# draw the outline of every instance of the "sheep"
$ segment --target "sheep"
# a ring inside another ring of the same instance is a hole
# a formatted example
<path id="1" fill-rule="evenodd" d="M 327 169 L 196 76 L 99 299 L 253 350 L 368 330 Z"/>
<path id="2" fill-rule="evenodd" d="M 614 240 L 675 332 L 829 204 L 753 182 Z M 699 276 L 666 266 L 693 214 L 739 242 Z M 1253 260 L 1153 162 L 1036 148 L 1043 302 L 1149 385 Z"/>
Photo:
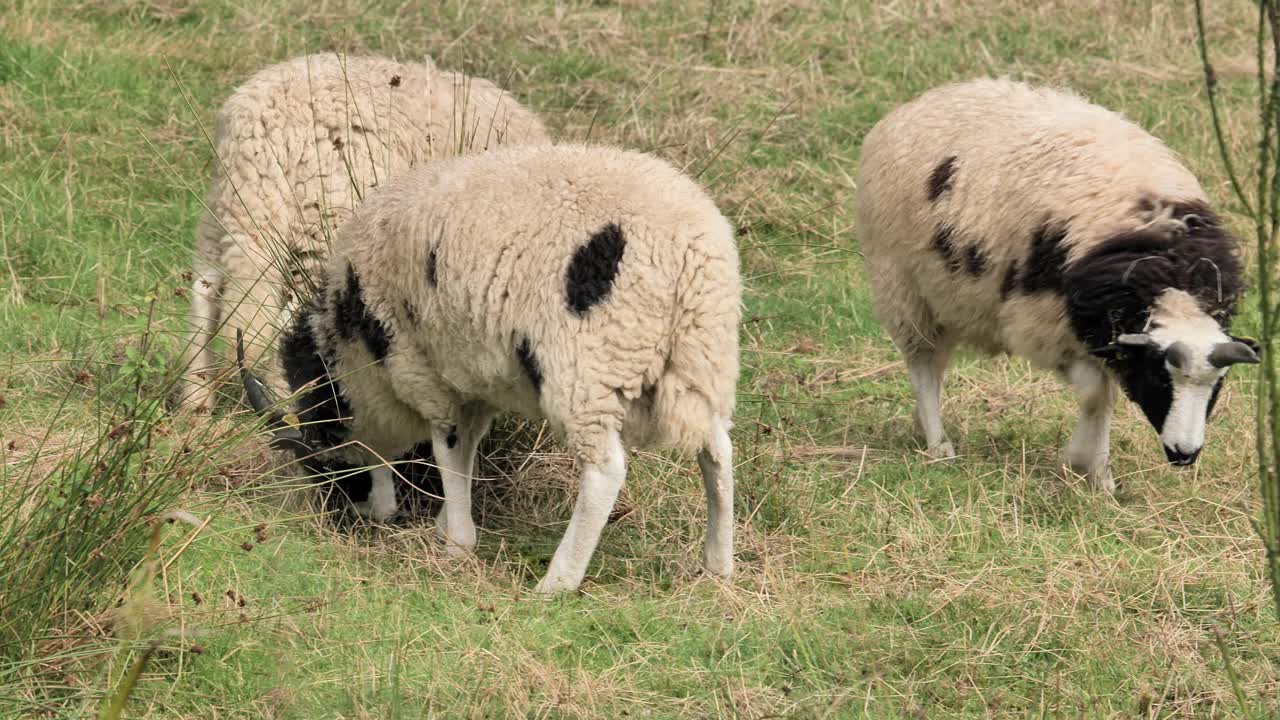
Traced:
<path id="1" fill-rule="evenodd" d="M 249 362 L 257 360 L 287 324 L 298 296 L 307 294 L 309 280 L 322 265 L 332 230 L 344 222 L 363 195 L 379 184 L 423 161 L 507 143 L 549 143 L 542 121 L 490 81 L 440 70 L 428 59 L 419 64 L 374 57 L 317 54 L 295 58 L 259 71 L 232 94 L 218 113 L 213 142 L 216 155 L 204 210 L 196 229 L 188 339 L 182 359 L 186 370 L 178 404 L 199 411 L 210 411 L 215 398 L 216 357 L 210 341 L 226 328 L 241 328 L 249 339 Z M 279 376 L 268 375 L 268 385 L 280 391 L 285 387 Z"/>
<path id="2" fill-rule="evenodd" d="M 442 477 L 445 503 L 436 520 L 450 554 L 468 553 L 477 541 L 469 501 L 475 449 L 498 411 L 510 411 L 531 419 L 544 419 L 574 453 L 580 468 L 579 493 L 569 526 L 537 591 L 550 593 L 578 588 L 625 477 L 624 447 L 666 446 L 697 453 L 709 514 L 703 558 L 707 571 L 727 578 L 733 571 L 732 447 L 729 435 L 737 376 L 741 290 L 734 230 L 700 186 L 666 162 L 643 154 L 602 146 L 511 147 L 434 162 L 391 179 L 368 197 L 337 235 L 321 293 L 300 312 L 281 344 L 281 364 L 297 399 L 299 427 L 276 426 L 277 433 L 300 439 L 297 452 L 330 463 L 370 466 L 429 439 Z"/>
<path id="3" fill-rule="evenodd" d="M 988 353 L 1006 352 L 1059 372 L 1079 394 L 1081 416 L 1062 457 L 1063 465 L 1109 494 L 1116 488 L 1109 466 L 1109 432 L 1116 385 L 1139 406 L 1160 437 L 1168 460 L 1179 467 L 1195 463 L 1204 443 L 1205 426 L 1230 365 L 1258 362 L 1256 342 L 1228 334 L 1242 282 L 1237 243 L 1211 208 L 1199 183 L 1164 144 L 1131 122 L 1072 93 L 1006 80 L 981 79 L 933 89 L 887 114 L 865 137 L 860 173 L 857 223 L 877 316 L 905 358 L 917 403 L 916 416 L 931 456 L 948 459 L 956 453 L 941 424 L 941 386 L 949 355 L 962 342 Z"/>

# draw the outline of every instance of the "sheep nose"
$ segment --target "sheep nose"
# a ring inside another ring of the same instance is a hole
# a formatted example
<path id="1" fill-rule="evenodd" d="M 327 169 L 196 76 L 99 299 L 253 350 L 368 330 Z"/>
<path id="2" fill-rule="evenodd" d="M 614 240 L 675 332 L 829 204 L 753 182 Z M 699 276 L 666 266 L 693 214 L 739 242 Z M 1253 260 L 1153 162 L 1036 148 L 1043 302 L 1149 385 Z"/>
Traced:
<path id="1" fill-rule="evenodd" d="M 1187 466 L 1195 463 L 1202 448 L 1197 448 L 1193 451 L 1189 452 L 1185 452 L 1178 446 L 1171 447 L 1165 444 L 1164 449 L 1167 458 L 1170 463 L 1176 466 Z"/>

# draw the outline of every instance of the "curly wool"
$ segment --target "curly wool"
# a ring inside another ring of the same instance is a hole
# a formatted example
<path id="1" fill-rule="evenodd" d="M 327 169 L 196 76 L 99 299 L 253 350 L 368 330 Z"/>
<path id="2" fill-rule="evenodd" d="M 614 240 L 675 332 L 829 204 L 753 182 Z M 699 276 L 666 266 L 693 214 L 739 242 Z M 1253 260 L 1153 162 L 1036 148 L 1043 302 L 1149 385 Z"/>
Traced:
<path id="1" fill-rule="evenodd" d="M 546 418 L 586 463 L 605 463 L 609 433 L 619 431 L 630 445 L 668 445 L 694 452 L 709 445 L 713 417 L 731 418 L 737 377 L 741 285 L 733 230 L 703 190 L 668 163 L 646 155 L 601 146 L 514 147 L 434 163 L 395 178 L 368 199 L 338 236 L 330 262 L 323 307 L 315 308 L 307 329 L 319 340 L 353 413 L 349 437 L 385 457 L 396 456 L 430 433 L 431 424 L 457 424 L 459 408 L 476 401 L 533 418 Z M 365 317 L 351 317 L 353 287 Z"/>
<path id="2" fill-rule="evenodd" d="M 1120 115 L 1067 92 L 1005 80 L 984 79 L 935 88 L 889 113 L 865 138 L 859 185 L 859 233 L 881 322 L 902 345 L 930 344 L 945 327 L 947 333 L 991 352 L 1008 351 L 1052 368 L 1125 332 L 1142 332 L 1156 296 L 1171 287 L 1196 296 L 1204 311 L 1225 324 L 1241 286 L 1236 243 L 1221 227 L 1196 179 L 1163 143 Z"/>
<path id="3" fill-rule="evenodd" d="M 184 399 L 198 407 L 211 404 L 213 387 L 203 378 L 214 365 L 213 353 L 205 347 L 216 333 L 244 330 L 251 362 L 271 345 L 277 332 L 287 326 L 295 291 L 322 267 L 332 233 L 348 219 L 360 199 L 379 185 L 427 160 L 508 144 L 550 142 L 542 121 L 491 82 L 436 68 L 432 62 L 405 63 L 383 58 L 319 54 L 300 57 L 261 70 L 236 90 L 218 113 L 214 142 L 216 157 L 206 201 L 197 229 L 191 320 L 193 335 L 186 359 L 190 364 Z M 268 378 L 279 388 L 278 376 Z"/>

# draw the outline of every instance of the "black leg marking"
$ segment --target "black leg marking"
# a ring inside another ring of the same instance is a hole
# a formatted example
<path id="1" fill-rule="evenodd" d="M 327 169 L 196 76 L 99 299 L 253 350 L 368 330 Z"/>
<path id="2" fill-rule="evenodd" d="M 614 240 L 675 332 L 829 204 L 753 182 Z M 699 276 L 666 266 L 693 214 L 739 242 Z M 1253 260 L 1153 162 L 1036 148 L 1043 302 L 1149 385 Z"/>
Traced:
<path id="1" fill-rule="evenodd" d="M 532 350 L 529 340 L 526 336 L 521 341 L 516 350 L 518 360 L 534 388 L 536 393 L 540 393 L 543 380 L 542 370 L 539 362 Z"/>
<path id="2" fill-rule="evenodd" d="M 333 303 L 335 326 L 342 339 L 349 341 L 358 335 L 377 360 L 383 360 L 389 352 L 390 340 L 385 326 L 370 313 L 364 301 L 358 275 L 352 265 L 348 264 L 345 289 L 335 295 Z"/>
<path id="3" fill-rule="evenodd" d="M 955 169 L 956 156 L 952 155 L 945 158 L 932 172 L 929 178 L 927 191 L 929 202 L 936 202 L 952 188 Z"/>
<path id="4" fill-rule="evenodd" d="M 960 252 L 955 244 L 955 232 L 952 226 L 945 224 L 938 227 L 932 239 L 932 247 L 942 258 L 947 271 L 954 274 L 960 270 L 962 262 Z"/>
<path id="5" fill-rule="evenodd" d="M 592 307 L 606 300 L 610 292 L 624 253 L 626 242 L 621 228 L 616 223 L 610 223 L 592 235 L 590 239 L 574 253 L 566 273 L 566 298 L 569 309 L 579 316 L 583 315 Z"/>
<path id="6" fill-rule="evenodd" d="M 446 437 L 447 448 L 452 449 L 456 447 L 458 442 L 457 431 L 457 425 L 451 427 Z"/>
<path id="7" fill-rule="evenodd" d="M 433 288 L 437 287 L 437 255 L 434 250 L 429 253 L 426 263 L 426 274 L 429 285 Z"/>

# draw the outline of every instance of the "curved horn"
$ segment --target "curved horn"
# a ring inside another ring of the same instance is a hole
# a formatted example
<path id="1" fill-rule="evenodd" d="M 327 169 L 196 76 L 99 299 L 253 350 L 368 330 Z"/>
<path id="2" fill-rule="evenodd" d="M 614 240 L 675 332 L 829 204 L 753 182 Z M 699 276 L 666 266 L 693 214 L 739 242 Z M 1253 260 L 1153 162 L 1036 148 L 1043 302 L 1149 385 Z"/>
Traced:
<path id="1" fill-rule="evenodd" d="M 1209 363 L 1217 368 L 1224 368 L 1237 363 L 1255 364 L 1260 362 L 1259 356 L 1253 349 L 1243 342 L 1239 341 L 1232 341 L 1224 343 L 1220 343 L 1214 346 L 1209 355 Z"/>
<path id="2" fill-rule="evenodd" d="M 250 371 L 246 365 L 242 331 L 237 328 L 236 333 L 236 360 L 249 404 L 257 413 L 268 413 L 274 403 L 265 387 Z"/>
<path id="3" fill-rule="evenodd" d="M 270 409 L 275 404 L 264 384 L 254 376 L 245 364 L 245 355 L 241 329 L 236 330 L 236 358 L 247 400 L 256 413 L 268 415 L 268 425 L 272 430 L 273 437 L 271 444 L 274 448 L 282 450 L 292 450 L 302 458 L 315 452 L 305 442 L 301 431 L 296 425 L 296 421 L 291 423 L 287 417 Z"/>
<path id="4" fill-rule="evenodd" d="M 1178 369 L 1184 371 L 1188 369 L 1192 362 L 1192 348 L 1182 341 L 1175 341 L 1166 349 L 1166 359 L 1169 364 Z"/>

